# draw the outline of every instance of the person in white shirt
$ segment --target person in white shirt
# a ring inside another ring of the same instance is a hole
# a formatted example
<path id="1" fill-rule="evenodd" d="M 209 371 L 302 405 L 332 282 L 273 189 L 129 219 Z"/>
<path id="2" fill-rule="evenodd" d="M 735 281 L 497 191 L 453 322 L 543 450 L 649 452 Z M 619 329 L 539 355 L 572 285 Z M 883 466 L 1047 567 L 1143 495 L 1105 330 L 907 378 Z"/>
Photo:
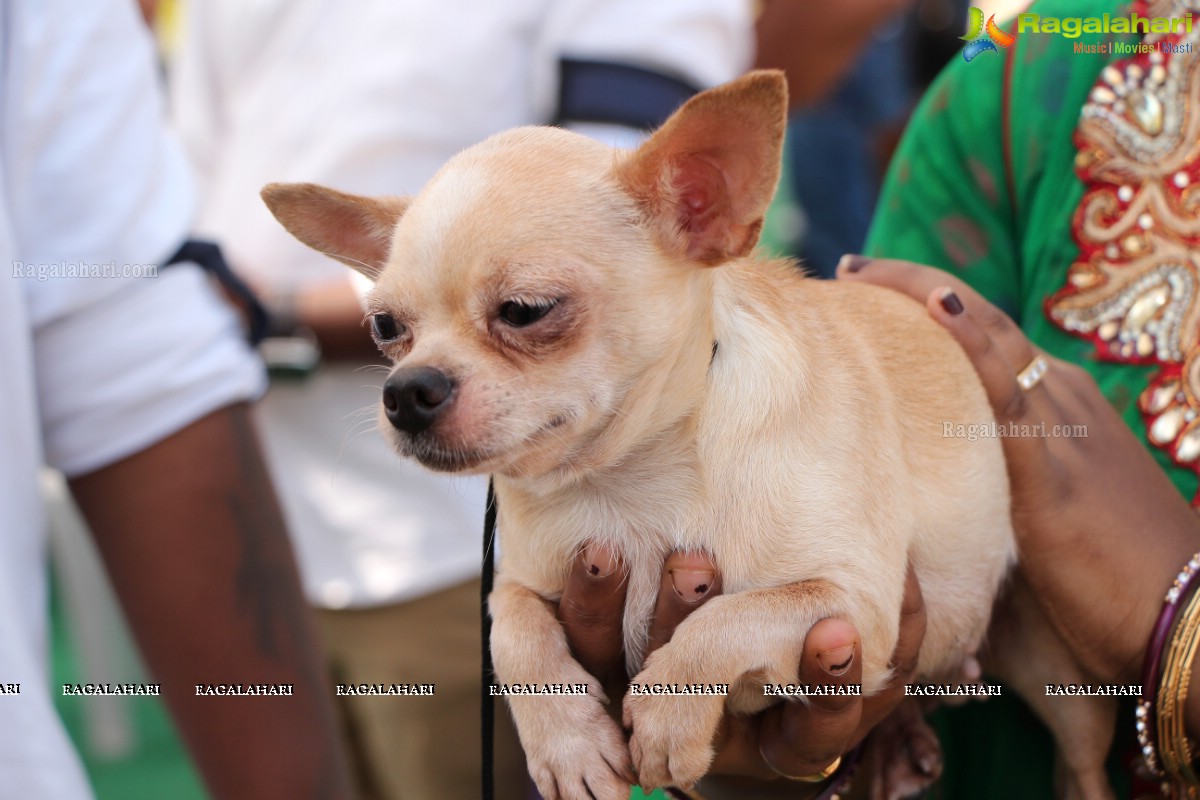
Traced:
<path id="1" fill-rule="evenodd" d="M 415 0 L 354 4 L 323 0 L 191 0 L 171 78 L 173 117 L 203 183 L 199 231 L 221 242 L 234 268 L 280 309 L 314 329 L 325 351 L 325 364 L 304 382 L 273 384 L 262 406 L 266 448 L 300 557 L 307 596 L 317 608 L 335 679 L 346 684 L 435 683 L 434 698 L 345 697 L 344 708 L 365 791 L 389 798 L 471 797 L 478 792 L 479 574 L 485 483 L 482 479 L 447 479 L 400 460 L 373 429 L 382 375 L 361 368 L 375 354 L 346 268 L 301 246 L 274 221 L 257 195 L 271 181 L 312 181 L 363 194 L 414 193 L 457 151 L 509 127 L 558 121 L 616 144 L 631 145 L 686 97 L 678 86 L 702 88 L 731 79 L 750 64 L 753 22 L 749 0 L 539 0 L 430 2 Z M 524 783 L 523 758 L 503 742 L 497 759 L 499 796 L 521 796 Z"/>
<path id="2" fill-rule="evenodd" d="M 53 707 L 47 651 L 47 568 L 38 472 L 44 463 L 62 470 L 87 517 L 147 663 L 214 798 L 349 798 L 350 780 L 336 743 L 333 709 L 281 518 L 255 441 L 246 403 L 262 391 L 262 366 L 245 344 L 236 319 L 194 265 L 165 266 L 187 236 L 194 205 L 185 157 L 165 129 L 152 45 L 129 0 L 6 0 L 0 6 L 0 387 L 0 686 L 0 796 L 23 800 L 83 800 L 92 794 Z M 198 697 L 197 683 L 293 684 L 295 696 L 259 703 Z"/>

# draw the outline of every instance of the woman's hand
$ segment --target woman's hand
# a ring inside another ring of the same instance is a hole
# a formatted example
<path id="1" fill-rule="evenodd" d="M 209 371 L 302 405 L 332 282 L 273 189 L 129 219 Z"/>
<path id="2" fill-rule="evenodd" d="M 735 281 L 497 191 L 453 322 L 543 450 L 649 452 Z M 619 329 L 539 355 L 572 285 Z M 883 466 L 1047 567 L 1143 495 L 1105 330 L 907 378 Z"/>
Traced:
<path id="1" fill-rule="evenodd" d="M 1044 613 L 1081 664 L 1099 679 L 1136 684 L 1153 625 L 1171 580 L 1200 546 L 1197 516 L 1101 393 L 1092 377 L 1081 367 L 1045 355 L 1049 368 L 1040 382 L 1024 391 L 1015 377 L 1040 353 L 1011 319 L 962 282 L 943 271 L 906 262 L 846 256 L 838 267 L 838 279 L 861 281 L 896 289 L 925 304 L 931 315 L 957 339 L 978 372 L 999 423 L 1014 423 L 1030 434 L 1002 438 L 1008 464 L 1021 570 Z"/>
<path id="2" fill-rule="evenodd" d="M 808 704 L 786 701 L 752 717 L 726 715 L 714 744 L 716 755 L 710 773 L 763 780 L 816 774 L 853 747 L 904 698 L 904 687 L 913 677 L 925 628 L 925 609 L 916 575 L 910 568 L 902 612 L 899 638 L 891 659 L 896 675 L 888 689 L 867 698 L 851 696 L 813 696 Z M 620 560 L 599 546 L 584 550 L 574 564 L 557 610 L 573 653 L 584 667 L 603 683 L 610 699 L 623 698 L 627 688 L 622 633 L 626 581 Z M 649 653 L 666 643 L 681 620 L 721 592 L 720 572 L 706 555 L 674 552 L 665 561 L 649 637 Z M 828 618 L 814 625 L 806 637 L 797 680 L 802 684 L 860 684 L 862 658 L 859 634 L 850 622 Z M 911 754 L 915 765 L 927 772 L 936 768 L 937 753 L 920 750 Z M 800 784 L 788 784 L 793 797 Z M 620 703 L 613 703 L 616 716 L 620 719 Z"/>

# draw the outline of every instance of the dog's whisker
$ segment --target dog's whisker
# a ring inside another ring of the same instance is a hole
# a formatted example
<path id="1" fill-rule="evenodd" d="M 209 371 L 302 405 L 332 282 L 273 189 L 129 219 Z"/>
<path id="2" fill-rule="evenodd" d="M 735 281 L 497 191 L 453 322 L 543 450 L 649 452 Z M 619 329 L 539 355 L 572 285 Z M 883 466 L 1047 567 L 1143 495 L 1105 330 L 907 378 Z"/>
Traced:
<path id="1" fill-rule="evenodd" d="M 367 419 L 356 421 L 351 428 L 346 432 L 345 439 L 357 439 L 361 438 L 363 434 L 368 433 L 376 432 L 376 427 L 373 420 Z"/>
<path id="2" fill-rule="evenodd" d="M 361 422 L 365 420 L 373 421 L 378 406 L 373 403 L 350 412 L 343 416 L 343 421 L 352 420 L 356 422 Z"/>
<path id="3" fill-rule="evenodd" d="M 365 424 L 360 424 L 345 433 L 340 444 L 339 457 L 343 455 L 353 445 L 357 445 L 362 442 L 367 441 L 369 437 L 375 436 L 379 436 L 379 432 L 373 425 Z"/>
<path id="4" fill-rule="evenodd" d="M 336 253 L 320 250 L 316 250 L 329 257 L 336 260 L 348 261 L 353 262 L 363 267 L 369 272 L 373 272 L 377 269 L 375 266 L 354 258 L 345 253 Z"/>

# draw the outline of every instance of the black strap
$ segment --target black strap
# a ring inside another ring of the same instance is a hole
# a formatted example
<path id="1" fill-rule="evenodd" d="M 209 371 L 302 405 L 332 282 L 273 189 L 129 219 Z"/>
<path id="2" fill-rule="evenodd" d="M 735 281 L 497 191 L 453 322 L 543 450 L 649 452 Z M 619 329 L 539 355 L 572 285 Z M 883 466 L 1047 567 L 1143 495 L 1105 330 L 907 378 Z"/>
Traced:
<path id="1" fill-rule="evenodd" d="M 248 337 L 252 346 L 257 346 L 267 334 L 270 326 L 269 314 L 250 288 L 232 271 L 218 245 L 212 242 L 188 239 L 167 262 L 167 266 L 179 263 L 194 263 L 209 273 L 237 300 L 242 304 L 248 317 L 249 328 Z"/>
<path id="2" fill-rule="evenodd" d="M 493 482 L 489 479 L 484 525 L 483 548 L 483 561 L 481 581 L 481 729 L 482 800 L 492 800 L 494 791 L 494 700 L 489 692 L 493 677 L 493 666 L 490 649 L 491 619 L 488 609 L 488 599 L 492 591 L 494 580 L 494 554 L 497 511 Z"/>
<path id="3" fill-rule="evenodd" d="M 616 124 L 638 129 L 651 129 L 660 126 L 674 110 L 699 91 L 698 87 L 683 79 L 650 69 L 629 64 L 564 58 L 560 62 L 560 81 L 558 109 L 554 124 L 573 122 L 590 122 Z"/>

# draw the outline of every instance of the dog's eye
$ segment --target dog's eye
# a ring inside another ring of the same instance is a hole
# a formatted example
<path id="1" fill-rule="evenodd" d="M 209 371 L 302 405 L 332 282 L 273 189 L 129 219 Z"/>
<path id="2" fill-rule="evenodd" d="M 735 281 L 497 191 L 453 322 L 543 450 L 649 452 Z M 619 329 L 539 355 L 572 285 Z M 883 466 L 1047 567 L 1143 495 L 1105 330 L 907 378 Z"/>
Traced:
<path id="1" fill-rule="evenodd" d="M 499 317 L 508 324 L 514 327 L 525 327 L 543 318 L 555 306 L 556 302 L 552 300 L 542 303 L 532 304 L 515 301 L 508 301 L 502 304 L 499 309 Z"/>
<path id="2" fill-rule="evenodd" d="M 400 336 L 404 330 L 403 326 L 390 314 L 384 313 L 378 313 L 373 315 L 371 319 L 372 329 L 375 338 L 381 342 L 389 342 L 394 340 Z"/>

